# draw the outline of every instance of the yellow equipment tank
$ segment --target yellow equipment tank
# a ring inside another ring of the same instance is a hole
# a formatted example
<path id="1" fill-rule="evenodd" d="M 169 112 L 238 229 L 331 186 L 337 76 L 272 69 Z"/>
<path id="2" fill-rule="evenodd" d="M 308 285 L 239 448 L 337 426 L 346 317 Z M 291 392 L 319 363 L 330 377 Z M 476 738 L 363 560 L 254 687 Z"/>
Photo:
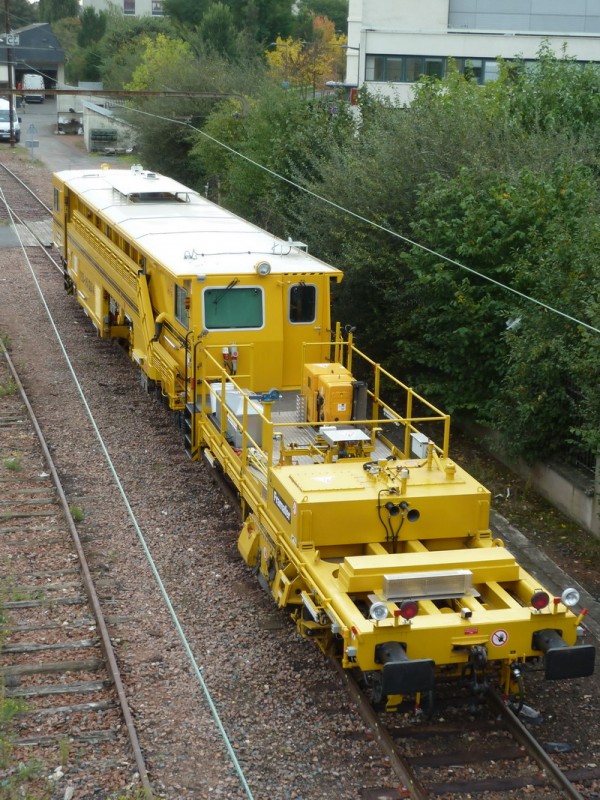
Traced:
<path id="1" fill-rule="evenodd" d="M 354 380 L 350 372 L 341 364 L 330 363 L 306 364 L 304 370 L 303 392 L 306 399 L 306 420 L 315 423 L 347 421 L 352 420 L 353 398 L 353 386 Z"/>

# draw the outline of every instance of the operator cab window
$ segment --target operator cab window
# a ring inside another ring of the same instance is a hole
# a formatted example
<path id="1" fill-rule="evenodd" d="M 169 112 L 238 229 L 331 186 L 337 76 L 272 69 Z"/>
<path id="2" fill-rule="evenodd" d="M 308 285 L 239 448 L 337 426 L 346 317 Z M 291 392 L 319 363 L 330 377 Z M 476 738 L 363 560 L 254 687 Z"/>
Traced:
<path id="1" fill-rule="evenodd" d="M 175 284 L 175 307 L 174 311 L 176 320 L 182 324 L 186 328 L 189 326 L 189 295 L 185 288 Z"/>
<path id="2" fill-rule="evenodd" d="M 263 299 L 263 290 L 258 287 L 235 287 L 239 279 L 235 279 L 224 288 L 208 288 L 204 290 L 203 297 L 205 327 L 209 330 L 214 329 L 258 329 L 263 327 L 264 320 Z"/>
<path id="3" fill-rule="evenodd" d="M 316 322 L 316 286 L 301 282 L 290 287 L 289 296 L 289 321 L 293 324 L 303 324 Z"/>

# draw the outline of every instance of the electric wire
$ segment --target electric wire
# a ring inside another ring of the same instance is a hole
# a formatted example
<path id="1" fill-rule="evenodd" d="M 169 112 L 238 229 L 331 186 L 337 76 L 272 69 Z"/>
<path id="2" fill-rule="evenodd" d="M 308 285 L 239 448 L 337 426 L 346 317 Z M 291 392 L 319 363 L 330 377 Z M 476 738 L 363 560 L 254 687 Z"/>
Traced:
<path id="1" fill-rule="evenodd" d="M 500 288 L 505 290 L 522 299 L 532 303 L 567 320 L 583 327 L 595 333 L 600 333 L 600 329 L 584 321 L 497 280 L 410 238 L 345 207 L 286 177 L 221 141 L 189 122 L 134 108 L 129 106 L 127 110 L 189 128 L 197 132 L 207 139 L 245 161 L 293 187 L 338 210 L 389 235 L 440 259 Z"/>
<path id="2" fill-rule="evenodd" d="M 229 756 L 248 799 L 253 800 L 253 795 L 218 712 L 202 673 L 202 669 L 197 662 L 148 546 L 102 436 L 86 398 L 43 293 L 13 217 L 12 210 L 8 204 L 3 191 L 0 186 L 0 199 L 7 208 L 10 222 L 15 232 L 40 298 L 74 383 L 108 466 L 147 559 L 164 601 L 204 695 L 208 706 L 222 738 Z"/>

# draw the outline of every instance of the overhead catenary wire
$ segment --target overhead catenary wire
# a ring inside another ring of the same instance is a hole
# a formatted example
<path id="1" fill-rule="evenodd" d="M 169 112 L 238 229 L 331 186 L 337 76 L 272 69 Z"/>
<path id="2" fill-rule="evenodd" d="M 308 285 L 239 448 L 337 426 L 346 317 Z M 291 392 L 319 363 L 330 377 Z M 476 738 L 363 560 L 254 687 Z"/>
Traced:
<path id="1" fill-rule="evenodd" d="M 22 240 L 11 209 L 0 186 L 0 199 L 7 209 L 10 222 L 15 232 L 41 301 L 82 403 L 107 464 L 143 550 L 169 614 L 173 622 L 205 698 L 208 707 L 226 747 L 227 752 L 246 795 L 251 800 L 255 800 L 253 795 L 216 707 L 207 684 L 202 674 L 202 669 L 198 664 L 170 598 L 131 505 L 85 395 L 44 295 Z"/>
<path id="2" fill-rule="evenodd" d="M 207 139 L 257 168 L 326 204 L 366 224 L 425 252 L 498 287 L 513 294 L 521 299 L 536 305 L 567 320 L 600 335 L 600 329 L 578 318 L 497 280 L 456 260 L 422 244 L 398 232 L 345 207 L 292 180 L 230 146 L 187 121 L 128 107 L 128 111 L 151 117 L 192 129 Z"/>

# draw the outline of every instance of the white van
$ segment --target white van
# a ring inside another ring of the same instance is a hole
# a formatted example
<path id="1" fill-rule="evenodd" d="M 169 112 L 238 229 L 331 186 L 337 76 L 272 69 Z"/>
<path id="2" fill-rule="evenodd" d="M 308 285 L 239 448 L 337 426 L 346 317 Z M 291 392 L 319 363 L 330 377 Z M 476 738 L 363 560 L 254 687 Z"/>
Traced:
<path id="1" fill-rule="evenodd" d="M 23 75 L 22 82 L 22 88 L 25 90 L 37 90 L 40 92 L 24 94 L 24 98 L 27 103 L 37 102 L 41 103 L 44 102 L 44 97 L 45 85 L 42 75 L 35 73 L 27 73 Z"/>
<path id="2" fill-rule="evenodd" d="M 0 140 L 5 141 L 10 141 L 11 135 L 10 119 L 11 113 L 11 106 L 9 101 L 3 98 L 0 98 Z M 15 104 L 13 105 L 12 110 L 14 141 L 16 142 L 20 142 L 20 118 L 18 117 Z"/>

